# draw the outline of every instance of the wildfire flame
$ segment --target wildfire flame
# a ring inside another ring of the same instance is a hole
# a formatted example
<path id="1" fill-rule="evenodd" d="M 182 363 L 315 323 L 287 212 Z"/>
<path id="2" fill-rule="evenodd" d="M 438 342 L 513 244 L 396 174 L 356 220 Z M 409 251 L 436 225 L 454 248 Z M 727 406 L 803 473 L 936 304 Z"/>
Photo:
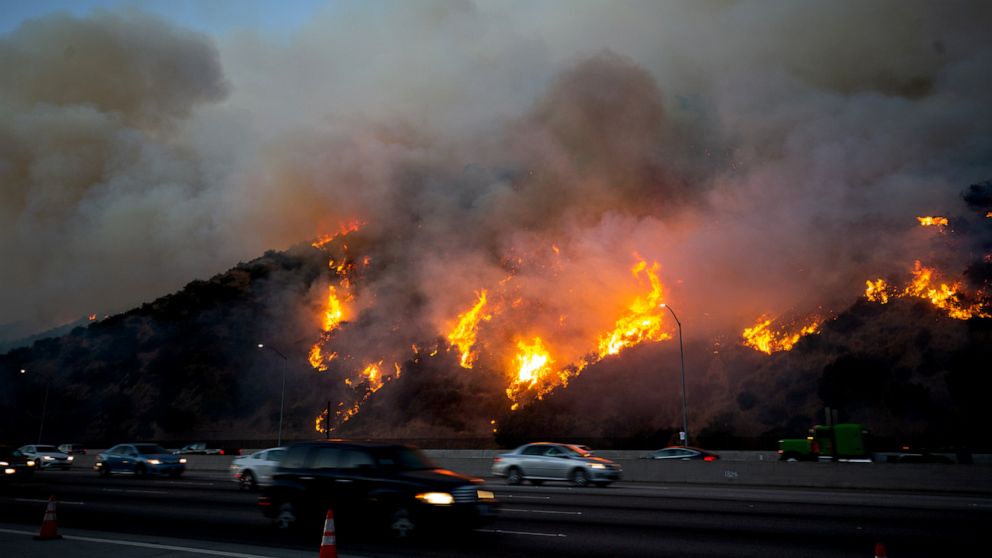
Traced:
<path id="1" fill-rule="evenodd" d="M 754 325 L 744 330 L 742 336 L 744 345 L 770 355 L 774 352 L 791 350 L 796 343 L 804 336 L 816 333 L 820 324 L 819 318 L 815 318 L 797 331 L 790 332 L 782 328 L 776 329 L 771 327 L 774 320 L 763 314 Z"/>
<path id="2" fill-rule="evenodd" d="M 480 321 L 486 321 L 492 319 L 492 314 L 483 313 L 486 303 L 487 290 L 482 290 L 475 305 L 468 311 L 458 316 L 458 323 L 447 337 L 449 341 L 458 348 L 461 353 L 460 364 L 463 368 L 471 369 L 477 356 L 471 349 L 475 346 L 478 325 Z"/>
<path id="3" fill-rule="evenodd" d="M 875 281 L 867 281 L 868 287 L 865 294 L 867 300 L 884 304 L 888 302 L 890 296 L 903 297 L 911 297 L 927 300 L 936 307 L 945 311 L 949 317 L 965 320 L 975 317 L 992 317 L 988 310 L 980 303 L 967 303 L 961 291 L 961 282 L 948 283 L 937 280 L 938 273 L 935 269 L 924 266 L 920 261 L 916 259 L 912 272 L 913 279 L 900 291 L 890 288 L 882 278 Z"/>
<path id="4" fill-rule="evenodd" d="M 598 343 L 598 358 L 617 354 L 623 349 L 647 341 L 660 341 L 670 337 L 667 333 L 661 332 L 663 313 L 661 304 L 663 299 L 663 287 L 657 275 L 659 265 L 655 262 L 650 269 L 642 259 L 631 270 L 635 278 L 639 278 L 641 272 L 645 273 L 651 286 L 651 292 L 645 296 L 636 298 L 628 307 L 629 313 L 617 320 L 614 330 L 601 337 Z"/>
<path id="5" fill-rule="evenodd" d="M 931 226 L 935 226 L 942 227 L 947 226 L 949 222 L 948 218 L 941 216 L 918 216 L 916 218 L 921 226 L 927 227 Z"/>
<path id="6" fill-rule="evenodd" d="M 97 314 L 93 313 L 88 315 L 88 320 L 91 321 L 95 321 L 97 317 Z"/>

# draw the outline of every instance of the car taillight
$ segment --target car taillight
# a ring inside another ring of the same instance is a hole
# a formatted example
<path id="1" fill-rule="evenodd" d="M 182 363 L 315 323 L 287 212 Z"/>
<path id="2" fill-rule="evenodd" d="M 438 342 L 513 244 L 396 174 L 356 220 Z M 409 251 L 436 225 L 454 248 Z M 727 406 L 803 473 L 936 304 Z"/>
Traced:
<path id="1" fill-rule="evenodd" d="M 225 451 L 221 449 L 219 453 L 219 455 L 224 455 L 225 453 L 223 452 Z"/>
<path id="2" fill-rule="evenodd" d="M 494 463 L 496 462 L 500 462 L 501 460 L 501 458 L 499 457 L 495 457 L 494 459 Z"/>
<path id="3" fill-rule="evenodd" d="M 713 456 L 704 456 L 703 460 L 708 462 L 715 461 L 717 457 Z"/>
<path id="4" fill-rule="evenodd" d="M 272 504 L 271 500 L 267 497 L 262 496 L 264 497 L 259 497 L 258 502 L 258 506 L 263 507 L 268 507 L 272 505 Z"/>

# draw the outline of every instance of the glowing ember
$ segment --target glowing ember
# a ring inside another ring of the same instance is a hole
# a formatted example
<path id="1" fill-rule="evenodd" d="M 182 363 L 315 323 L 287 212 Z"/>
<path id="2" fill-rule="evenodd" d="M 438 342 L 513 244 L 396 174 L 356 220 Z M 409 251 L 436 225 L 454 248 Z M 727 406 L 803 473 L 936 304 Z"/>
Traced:
<path id="1" fill-rule="evenodd" d="M 940 227 L 947 226 L 949 223 L 948 218 L 940 216 L 920 216 L 916 218 L 921 226 L 927 227 L 932 226 L 936 226 Z"/>
<path id="2" fill-rule="evenodd" d="M 742 335 L 744 345 L 768 354 L 775 352 L 791 350 L 801 337 L 815 333 L 820 325 L 819 319 L 815 319 L 797 331 L 789 332 L 782 328 L 776 329 L 772 328 L 773 319 L 762 315 L 754 326 L 745 329 Z"/>
<path id="3" fill-rule="evenodd" d="M 95 321 L 97 317 L 97 314 L 93 313 L 88 316 L 88 320 L 91 321 Z"/>
<path id="4" fill-rule="evenodd" d="M 492 319 L 492 315 L 483 313 L 483 309 L 486 305 L 486 290 L 481 290 L 477 303 L 468 311 L 458 316 L 458 323 L 446 338 L 461 351 L 460 365 L 465 368 L 471 369 L 477 357 L 472 351 L 476 341 L 477 330 L 479 322 Z"/>

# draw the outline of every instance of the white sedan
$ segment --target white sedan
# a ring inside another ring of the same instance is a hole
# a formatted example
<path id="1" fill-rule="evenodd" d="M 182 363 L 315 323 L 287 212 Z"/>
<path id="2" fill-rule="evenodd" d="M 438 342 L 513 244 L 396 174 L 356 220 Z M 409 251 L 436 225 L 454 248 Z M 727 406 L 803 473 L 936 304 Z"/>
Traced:
<path id="1" fill-rule="evenodd" d="M 239 483 L 240 489 L 255 490 L 259 486 L 271 483 L 272 475 L 280 463 L 286 452 L 286 447 L 279 447 L 262 450 L 234 459 L 230 467 L 230 471 L 234 480 Z"/>
<path id="2" fill-rule="evenodd" d="M 74 458 L 66 453 L 59 451 L 56 447 L 49 445 L 26 445 L 19 448 L 19 451 L 25 456 L 36 461 L 39 469 L 60 468 L 66 470 L 70 469 Z"/>

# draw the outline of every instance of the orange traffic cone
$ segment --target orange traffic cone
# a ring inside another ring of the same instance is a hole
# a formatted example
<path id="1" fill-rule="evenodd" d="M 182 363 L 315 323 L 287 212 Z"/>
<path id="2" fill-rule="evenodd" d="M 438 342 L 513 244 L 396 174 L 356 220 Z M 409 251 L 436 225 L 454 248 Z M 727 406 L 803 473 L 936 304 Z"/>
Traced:
<path id="1" fill-rule="evenodd" d="M 333 513 L 333 509 L 328 509 L 326 516 L 322 541 L 320 549 L 319 558 L 337 558 L 336 540 Z"/>
<path id="2" fill-rule="evenodd" d="M 63 538 L 57 532 L 56 509 L 56 501 L 54 495 L 49 499 L 39 534 L 35 536 L 35 540 L 54 540 Z"/>
<path id="3" fill-rule="evenodd" d="M 877 543 L 875 547 L 874 558 L 886 558 L 887 554 L 884 545 L 881 543 Z"/>

